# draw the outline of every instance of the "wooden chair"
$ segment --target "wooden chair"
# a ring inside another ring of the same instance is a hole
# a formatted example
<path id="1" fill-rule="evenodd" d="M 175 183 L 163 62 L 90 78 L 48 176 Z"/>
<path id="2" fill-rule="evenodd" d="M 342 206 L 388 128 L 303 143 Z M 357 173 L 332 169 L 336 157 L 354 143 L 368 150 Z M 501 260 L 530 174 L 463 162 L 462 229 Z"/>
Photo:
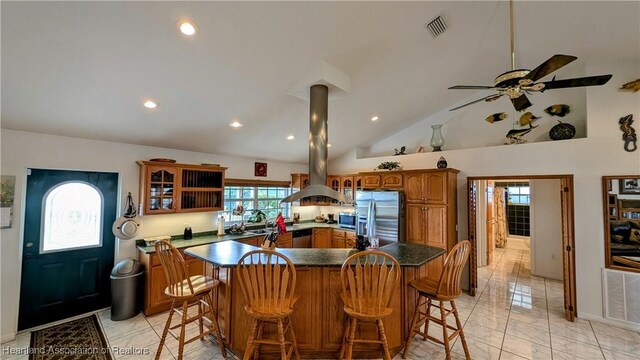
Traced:
<path id="1" fill-rule="evenodd" d="M 292 262 L 285 256 L 272 250 L 258 250 L 248 252 L 239 260 L 236 271 L 245 301 L 245 310 L 252 319 L 249 337 L 243 359 L 259 358 L 260 347 L 262 344 L 279 345 L 281 359 L 290 359 L 293 353 L 296 359 L 300 359 L 291 317 L 293 313 L 293 307 L 297 299 L 294 295 L 296 283 L 296 270 Z M 262 339 L 264 324 L 275 324 L 277 328 L 278 339 Z M 285 338 L 288 331 L 291 337 L 289 342 Z"/>
<path id="2" fill-rule="evenodd" d="M 344 304 L 344 311 L 347 316 L 342 346 L 339 355 L 339 359 L 343 359 L 343 355 L 348 360 L 352 358 L 353 347 L 354 343 L 376 343 L 382 346 L 384 360 L 391 360 L 383 322 L 384 318 L 392 314 L 393 310 L 389 305 L 393 296 L 400 296 L 394 293 L 400 281 L 401 269 L 396 259 L 389 255 L 380 251 L 366 251 L 351 255 L 343 264 L 341 270 L 342 296 Z M 378 329 L 379 340 L 367 340 L 355 338 L 358 321 L 375 323 Z"/>
<path id="3" fill-rule="evenodd" d="M 226 358 L 226 350 L 218 322 L 217 310 L 213 298 L 213 291 L 219 285 L 219 281 L 208 276 L 203 275 L 189 276 L 184 258 L 172 244 L 165 240 L 155 242 L 155 249 L 166 275 L 168 285 L 164 293 L 172 299 L 172 304 L 155 357 L 154 359 L 159 360 L 168 332 L 179 341 L 178 360 L 182 359 L 184 345 L 214 333 L 224 357 Z M 198 320 L 199 330 L 199 335 L 185 341 L 185 325 Z M 198 314 L 192 317 L 188 317 L 188 308 L 196 304 L 198 308 Z M 180 314 L 181 323 L 171 327 L 172 317 L 174 313 Z M 204 321 L 210 322 L 211 327 L 204 332 Z M 180 327 L 180 332 L 177 336 L 172 330 Z M 207 306 L 209 311 L 204 311 Z M 211 318 L 206 318 L 207 313 Z"/>
<path id="4" fill-rule="evenodd" d="M 407 352 L 411 341 L 416 333 L 423 336 L 423 340 L 429 339 L 445 346 L 446 360 L 450 360 L 450 343 L 456 336 L 460 336 L 466 359 L 471 359 L 454 299 L 461 295 L 460 279 L 462 271 L 470 252 L 470 244 L 469 240 L 464 240 L 455 245 L 446 257 L 443 269 L 438 281 L 428 278 L 419 278 L 410 282 L 410 286 L 416 290 L 419 295 L 410 328 L 410 332 L 403 353 L 403 359 L 406 359 Z M 432 337 L 428 333 L 430 319 L 443 327 L 443 340 Z M 454 313 L 457 328 L 447 324 L 446 317 L 452 313 Z M 441 309 L 439 317 L 431 315 L 431 306 Z M 447 309 L 445 305 L 448 300 L 452 308 Z M 426 305 L 426 313 L 419 310 Z M 453 330 L 452 334 L 448 336 L 448 329 Z M 419 330 L 425 324 L 424 332 Z M 431 303 L 438 300 L 438 305 Z"/>

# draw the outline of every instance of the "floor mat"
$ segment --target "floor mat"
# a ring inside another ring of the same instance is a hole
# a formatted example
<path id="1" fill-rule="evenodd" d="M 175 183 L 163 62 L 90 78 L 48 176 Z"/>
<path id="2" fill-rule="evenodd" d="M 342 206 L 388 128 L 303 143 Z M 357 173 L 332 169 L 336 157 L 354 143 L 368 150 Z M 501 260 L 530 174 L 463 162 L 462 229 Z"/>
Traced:
<path id="1" fill-rule="evenodd" d="M 31 337 L 29 360 L 75 359 L 80 360 L 112 360 L 108 345 L 100 327 L 97 317 L 93 315 L 91 316 L 52 326 L 48 328 L 32 332 Z"/>

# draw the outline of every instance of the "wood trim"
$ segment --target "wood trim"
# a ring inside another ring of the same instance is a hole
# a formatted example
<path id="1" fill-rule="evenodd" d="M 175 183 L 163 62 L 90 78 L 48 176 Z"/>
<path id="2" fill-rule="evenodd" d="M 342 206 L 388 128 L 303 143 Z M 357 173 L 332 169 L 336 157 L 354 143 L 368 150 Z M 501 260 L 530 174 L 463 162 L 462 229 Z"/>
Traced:
<path id="1" fill-rule="evenodd" d="M 636 178 L 640 177 L 639 175 L 622 175 L 618 176 L 602 176 L 603 217 L 604 221 L 605 258 L 605 267 L 610 269 L 633 272 L 640 272 L 640 268 L 628 267 L 614 265 L 612 257 L 610 244 L 611 240 L 610 228 L 608 212 L 608 181 L 613 180 L 617 180 L 625 178 Z M 620 209 L 618 209 L 618 217 Z"/>
<path id="2" fill-rule="evenodd" d="M 477 194 L 474 194 L 472 200 L 472 182 L 482 180 L 505 180 L 514 179 L 519 180 L 552 179 L 556 179 L 560 180 L 562 188 L 566 188 L 566 191 L 561 191 L 562 219 L 563 237 L 563 276 L 565 303 L 565 317 L 572 322 L 577 315 L 577 308 L 575 282 L 575 255 L 574 202 L 573 175 L 568 174 L 554 175 L 522 175 L 500 176 L 471 176 L 467 177 L 468 201 L 468 234 L 475 234 L 476 216 L 477 212 L 475 208 L 477 204 L 476 200 Z M 477 267 L 472 266 L 470 261 L 470 266 L 469 287 L 471 293 L 472 285 L 477 285 Z M 469 239 L 472 244 L 472 254 L 476 257 L 477 240 L 474 235 L 474 239 Z"/>
<path id="3" fill-rule="evenodd" d="M 477 188 L 478 186 L 477 181 L 467 181 L 468 207 L 468 238 L 471 243 L 471 255 L 469 259 L 470 268 L 469 285 L 469 293 L 471 296 L 475 296 L 478 281 L 477 278 L 477 236 L 476 232 L 477 200 Z"/>
<path id="4" fill-rule="evenodd" d="M 291 183 L 290 181 L 265 180 L 249 179 L 245 179 L 225 178 L 225 186 L 245 186 L 268 187 L 290 187 Z"/>
<path id="5" fill-rule="evenodd" d="M 468 176 L 467 179 L 470 180 L 519 180 L 544 179 L 554 179 L 573 178 L 573 174 L 552 174 L 550 175 L 523 175 L 501 176 Z"/>
<path id="6" fill-rule="evenodd" d="M 564 289 L 564 295 L 565 317 L 568 321 L 574 321 L 577 314 L 577 309 L 575 283 L 575 263 L 574 210 L 573 205 L 574 201 L 573 196 L 573 177 L 561 178 L 561 200 L 562 224 L 563 232 L 562 236 L 563 240 L 563 267 L 564 273 L 563 277 Z"/>
<path id="7" fill-rule="evenodd" d="M 142 161 L 135 162 L 140 165 L 152 166 L 169 167 L 176 167 L 193 169 L 204 170 L 223 170 L 223 171 L 228 169 L 227 167 L 213 166 L 193 164 L 174 163 L 164 162 Z"/>

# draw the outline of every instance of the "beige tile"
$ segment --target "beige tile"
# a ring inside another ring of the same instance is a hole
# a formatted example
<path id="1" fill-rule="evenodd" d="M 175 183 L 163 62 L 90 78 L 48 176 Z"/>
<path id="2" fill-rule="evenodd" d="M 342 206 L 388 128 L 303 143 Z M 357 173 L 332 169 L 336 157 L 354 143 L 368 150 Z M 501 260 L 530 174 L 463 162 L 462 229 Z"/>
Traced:
<path id="1" fill-rule="evenodd" d="M 502 350 L 509 352 L 528 359 L 534 360 L 543 359 L 547 360 L 551 359 L 551 348 L 525 340 L 508 334 L 506 334 L 503 345 Z"/>
<path id="2" fill-rule="evenodd" d="M 549 330 L 538 327 L 533 326 L 516 321 L 510 319 L 507 326 L 506 333 L 532 342 L 538 344 L 550 347 L 551 346 L 550 335 Z"/>
<path id="3" fill-rule="evenodd" d="M 160 324 L 164 325 L 165 324 L 168 317 L 169 312 L 167 311 L 165 312 L 148 317 L 147 316 L 147 321 L 153 326 L 155 327 L 155 325 Z M 174 319 L 175 317 L 177 315 L 174 315 Z"/>
<path id="4" fill-rule="evenodd" d="M 606 360 L 635 360 L 639 359 L 637 354 L 633 355 L 622 353 L 607 349 L 602 349 L 603 352 Z"/>
<path id="5" fill-rule="evenodd" d="M 522 360 L 527 358 L 525 358 L 503 350 L 502 352 L 501 350 L 500 360 Z"/>
<path id="6" fill-rule="evenodd" d="M 487 317 L 480 314 L 472 313 L 468 319 L 466 325 L 470 323 L 474 323 L 502 332 L 504 332 L 506 328 L 508 320 L 506 318 L 496 317 Z"/>
<path id="7" fill-rule="evenodd" d="M 611 326 L 597 322 L 591 320 L 591 324 L 593 331 L 597 334 L 602 334 L 619 337 L 619 338 L 628 340 L 633 341 L 640 341 L 640 333 L 624 329 Z"/>
<path id="8" fill-rule="evenodd" d="M 122 349 L 122 354 L 114 354 L 115 356 L 120 358 L 123 360 L 134 360 L 138 359 L 143 360 L 150 360 L 154 359 L 158 349 L 159 341 L 158 343 L 152 344 L 144 348 L 138 349 Z M 160 355 L 160 360 L 171 360 L 175 359 L 167 347 L 165 346 Z"/>
<path id="9" fill-rule="evenodd" d="M 550 328 L 552 336 L 562 336 L 568 338 L 572 340 L 581 342 L 592 345 L 597 343 L 595 335 L 591 329 L 587 330 L 573 323 L 566 321 L 566 323 L 554 322 L 550 322 Z"/>
<path id="10" fill-rule="evenodd" d="M 501 351 L 499 347 L 494 347 L 480 341 L 472 339 L 467 339 L 467 345 L 471 359 L 477 359 L 498 360 L 500 356 Z M 461 341 L 457 341 L 454 346 L 452 351 L 464 357 L 465 353 Z"/>
<path id="11" fill-rule="evenodd" d="M 510 323 L 512 321 L 520 322 L 519 323 L 531 326 L 536 327 L 542 330 L 549 330 L 549 323 L 546 317 L 544 318 L 522 314 L 518 312 L 512 311 L 510 314 L 509 319 Z"/>
<path id="12" fill-rule="evenodd" d="M 123 354 L 127 351 L 124 349 L 130 348 L 137 349 L 148 348 L 154 344 L 158 343 L 160 339 L 156 333 L 152 328 L 148 328 L 132 334 L 128 335 L 130 336 L 120 338 L 109 342 L 112 349 L 117 349 L 114 354 L 116 358 L 123 357 L 124 355 L 117 356 L 119 354 Z"/>
<path id="13" fill-rule="evenodd" d="M 101 317 L 100 320 L 104 334 L 110 341 L 129 336 L 129 335 L 151 327 L 143 315 L 141 314 L 133 318 L 121 321 L 113 321 L 108 318 Z"/>
<path id="14" fill-rule="evenodd" d="M 481 325 L 476 323 L 468 322 L 463 328 L 464 334 L 467 339 L 473 339 L 495 347 L 500 348 L 502 344 L 504 336 L 504 332 L 495 330 Z"/>
<path id="15" fill-rule="evenodd" d="M 614 335 L 613 336 L 600 333 L 596 333 L 597 340 L 601 348 L 627 354 L 633 354 L 640 355 L 640 338 L 635 340 L 629 340 L 625 338 L 621 338 Z"/>
<path id="16" fill-rule="evenodd" d="M 578 358 L 585 359 L 593 360 L 598 359 L 603 359 L 602 350 L 597 346 L 591 345 L 580 342 L 574 341 L 570 339 L 564 337 L 558 336 L 554 336 L 551 338 L 552 344 L 552 348 L 555 350 L 566 353 L 571 354 Z"/>

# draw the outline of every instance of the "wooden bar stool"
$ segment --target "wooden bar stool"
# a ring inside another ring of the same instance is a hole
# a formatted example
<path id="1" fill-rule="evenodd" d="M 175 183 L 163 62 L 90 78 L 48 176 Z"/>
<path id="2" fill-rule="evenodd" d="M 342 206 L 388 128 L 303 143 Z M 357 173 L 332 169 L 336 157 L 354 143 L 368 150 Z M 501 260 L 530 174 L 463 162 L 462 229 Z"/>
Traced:
<path id="1" fill-rule="evenodd" d="M 276 345 L 280 346 L 281 360 L 290 359 L 293 353 L 296 359 L 300 359 L 291 317 L 293 313 L 293 307 L 297 299 L 294 295 L 296 283 L 296 270 L 292 262 L 285 256 L 272 250 L 255 250 L 247 253 L 240 259 L 236 268 L 236 273 L 239 279 L 246 304 L 244 308 L 252 320 L 249 337 L 243 359 L 259 358 L 261 344 Z M 264 324 L 273 324 L 277 326 L 278 339 L 262 339 Z M 285 338 L 288 331 L 291 337 L 289 342 Z"/>
<path id="2" fill-rule="evenodd" d="M 354 343 L 375 343 L 381 345 L 384 359 L 391 360 L 384 326 L 382 320 L 392 314 L 393 310 L 389 305 L 393 296 L 398 294 L 394 294 L 399 282 L 401 270 L 397 260 L 391 256 L 380 251 L 365 251 L 351 255 L 343 264 L 341 270 L 342 296 L 344 304 L 344 311 L 347 316 L 342 346 L 339 355 L 339 359 L 343 359 L 343 355 L 348 360 L 352 359 L 353 347 Z M 375 323 L 378 329 L 378 340 L 355 339 L 356 330 L 358 321 Z"/>
<path id="3" fill-rule="evenodd" d="M 203 338 L 214 333 L 223 355 L 226 359 L 226 350 L 218 322 L 217 310 L 213 298 L 213 291 L 219 285 L 219 281 L 208 276 L 203 275 L 189 276 L 186 264 L 181 254 L 172 244 L 165 240 L 155 242 L 155 249 L 166 275 L 168 285 L 164 293 L 172 299 L 172 304 L 155 357 L 154 359 L 159 360 L 168 332 L 179 341 L 178 360 L 182 359 L 184 345 Z M 199 335 L 185 341 L 185 325 L 198 320 L 199 330 Z M 174 313 L 178 313 L 181 318 L 180 324 L 171 327 L 171 321 Z M 195 305 L 198 307 L 198 314 L 192 317 L 188 317 L 188 308 Z M 208 330 L 204 332 L 204 321 L 210 322 L 211 326 Z M 176 335 L 172 330 L 180 327 L 180 334 Z M 204 316 L 208 314 L 211 320 Z M 209 311 L 204 311 L 207 306 Z"/>
<path id="4" fill-rule="evenodd" d="M 460 279 L 463 268 L 468 258 L 470 250 L 470 244 L 469 240 L 464 240 L 455 245 L 446 257 L 443 269 L 438 281 L 428 278 L 419 278 L 410 282 L 410 286 L 416 290 L 419 295 L 410 328 L 410 332 L 403 353 L 403 359 L 406 359 L 409 345 L 415 334 L 421 335 L 424 340 L 429 339 L 445 346 L 446 360 L 450 360 L 450 343 L 458 334 L 461 339 L 466 359 L 471 359 L 454 299 L 461 295 Z M 430 320 L 442 326 L 443 330 L 443 341 L 427 334 Z M 453 312 L 457 327 L 448 325 L 446 319 Z M 431 315 L 431 306 L 441 309 L 439 317 Z M 447 309 L 445 305 L 446 300 L 450 303 L 451 308 Z M 426 324 L 424 332 L 420 331 L 422 324 Z M 426 313 L 419 310 L 426 305 Z M 448 336 L 448 329 L 453 330 L 452 334 Z M 432 301 L 438 301 L 437 305 Z"/>

